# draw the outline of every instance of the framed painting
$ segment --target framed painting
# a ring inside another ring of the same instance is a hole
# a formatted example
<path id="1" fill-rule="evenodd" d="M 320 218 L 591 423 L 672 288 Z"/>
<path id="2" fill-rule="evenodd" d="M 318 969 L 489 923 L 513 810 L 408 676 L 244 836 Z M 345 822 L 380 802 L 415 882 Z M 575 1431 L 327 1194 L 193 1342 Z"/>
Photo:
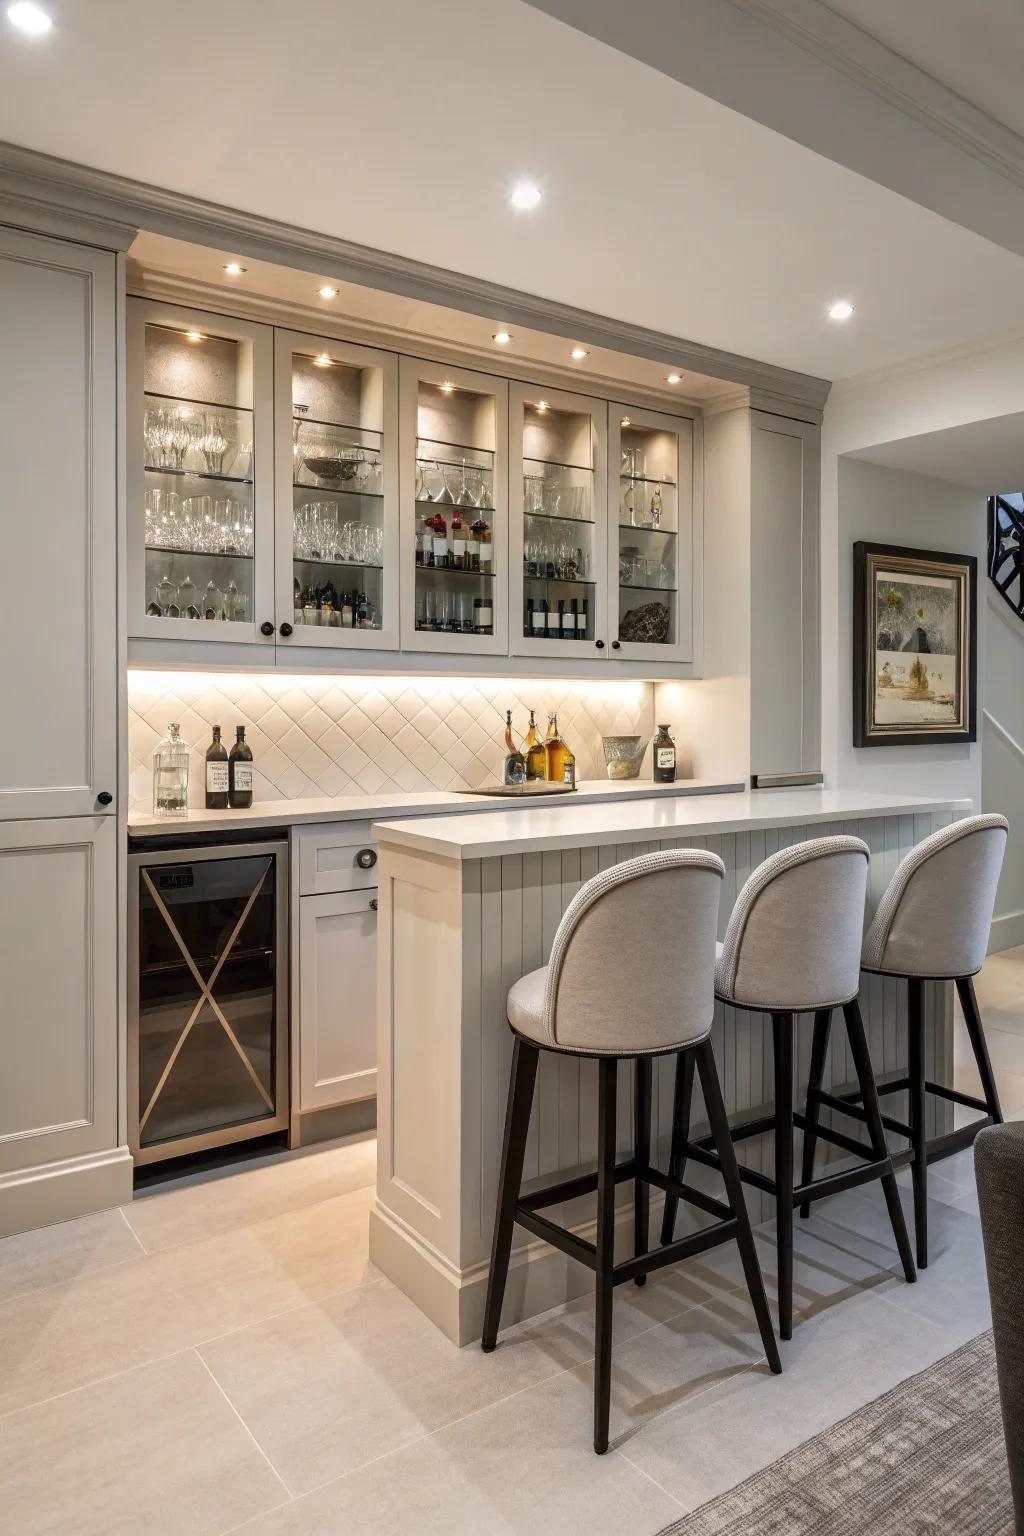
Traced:
<path id="1" fill-rule="evenodd" d="M 854 543 L 854 702 L 853 743 L 855 747 L 973 742 L 976 738 L 977 561 L 975 557 L 862 542 Z"/>

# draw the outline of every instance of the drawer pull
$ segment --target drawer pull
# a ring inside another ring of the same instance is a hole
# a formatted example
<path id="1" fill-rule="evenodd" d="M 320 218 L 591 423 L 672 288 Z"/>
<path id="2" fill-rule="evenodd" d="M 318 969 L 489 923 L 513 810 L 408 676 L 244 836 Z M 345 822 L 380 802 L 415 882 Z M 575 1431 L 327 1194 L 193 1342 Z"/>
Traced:
<path id="1" fill-rule="evenodd" d="M 376 850 L 369 848 L 364 848 L 359 851 L 356 856 L 356 862 L 360 869 L 368 870 L 372 868 L 376 865 L 378 856 Z"/>

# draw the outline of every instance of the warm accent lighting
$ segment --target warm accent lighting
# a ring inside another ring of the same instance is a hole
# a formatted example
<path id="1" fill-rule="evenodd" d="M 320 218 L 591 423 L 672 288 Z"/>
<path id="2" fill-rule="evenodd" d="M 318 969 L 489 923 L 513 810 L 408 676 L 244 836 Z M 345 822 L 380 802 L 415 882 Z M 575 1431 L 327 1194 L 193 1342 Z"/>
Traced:
<path id="1" fill-rule="evenodd" d="M 671 385 L 678 385 L 681 381 L 681 375 L 676 372 L 668 374 L 666 381 Z"/>
<path id="2" fill-rule="evenodd" d="M 337 289 L 329 285 L 323 285 L 318 291 L 320 297 L 326 300 L 332 299 L 337 296 Z"/>
<path id="3" fill-rule="evenodd" d="M 325 368 L 332 365 L 332 360 L 326 352 L 322 352 L 313 359 L 314 365 L 321 368 Z"/>
<path id="4" fill-rule="evenodd" d="M 571 354 L 572 359 L 579 362 L 588 356 L 588 350 L 580 346 L 577 346 L 572 349 Z"/>
<path id="5" fill-rule="evenodd" d="M 191 343 L 201 343 L 206 339 L 203 334 L 195 330 L 190 330 L 185 333 L 185 339 Z"/>
<path id="6" fill-rule="evenodd" d="M 231 276 L 240 276 L 246 272 L 247 268 L 235 261 L 224 264 L 224 271 Z"/>
<path id="7" fill-rule="evenodd" d="M 507 331 L 501 330 L 493 334 L 492 338 L 496 344 L 503 346 L 508 345 L 512 339 L 512 335 Z"/>
<path id="8" fill-rule="evenodd" d="M 539 400 L 536 405 L 536 411 L 541 414 L 546 413 L 550 407 L 546 400 Z"/>
<path id="9" fill-rule="evenodd" d="M 513 188 L 510 198 L 513 207 L 520 211 L 526 211 L 534 208 L 539 204 L 542 195 L 539 188 L 531 182 L 522 181 Z"/>
<path id="10" fill-rule="evenodd" d="M 620 419 L 620 427 L 629 427 L 631 423 L 631 419 L 627 416 L 625 416 Z"/>
<path id="11" fill-rule="evenodd" d="M 847 300 L 837 300 L 830 305 L 827 312 L 830 319 L 837 322 L 844 322 L 853 316 L 854 310 L 853 304 Z"/>
<path id="12" fill-rule="evenodd" d="M 52 29 L 52 20 L 48 14 L 30 0 L 19 0 L 19 2 L 8 6 L 6 14 L 10 23 L 19 30 L 30 36 L 43 36 Z"/>
<path id="13" fill-rule="evenodd" d="M 442 393 L 449 395 L 454 392 L 455 387 L 452 382 L 446 380 L 440 384 L 439 388 Z"/>

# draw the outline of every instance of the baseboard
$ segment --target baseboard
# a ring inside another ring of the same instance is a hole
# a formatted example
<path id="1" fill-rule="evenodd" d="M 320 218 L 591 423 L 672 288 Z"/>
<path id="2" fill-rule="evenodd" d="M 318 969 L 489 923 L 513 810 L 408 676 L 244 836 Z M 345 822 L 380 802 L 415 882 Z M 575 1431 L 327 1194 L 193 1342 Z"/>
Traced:
<path id="1" fill-rule="evenodd" d="M 993 919 L 988 946 L 988 954 L 997 953 L 1024 945 L 1024 911 L 1000 915 Z"/>
<path id="2" fill-rule="evenodd" d="M 106 1151 L 0 1175 L 0 1238 L 50 1225 L 130 1202 L 132 1198 L 133 1159 L 126 1145 Z"/>
<path id="3" fill-rule="evenodd" d="M 289 1145 L 293 1147 L 305 1147 L 375 1129 L 377 1120 L 377 1101 L 375 1096 L 354 1103 L 310 1111 L 292 1117 Z"/>

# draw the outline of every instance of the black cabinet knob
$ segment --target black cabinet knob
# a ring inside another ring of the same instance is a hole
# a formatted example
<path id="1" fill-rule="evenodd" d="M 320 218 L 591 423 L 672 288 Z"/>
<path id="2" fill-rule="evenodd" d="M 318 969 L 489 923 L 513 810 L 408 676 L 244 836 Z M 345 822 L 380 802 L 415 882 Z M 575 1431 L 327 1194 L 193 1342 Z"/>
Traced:
<path id="1" fill-rule="evenodd" d="M 599 639 L 595 641 L 595 645 L 597 649 L 603 649 L 605 645 L 605 641 Z"/>
<path id="2" fill-rule="evenodd" d="M 371 898 L 369 905 L 370 909 L 374 911 L 378 911 L 378 898 Z"/>
<path id="3" fill-rule="evenodd" d="M 358 866 L 362 869 L 367 870 L 372 868 L 376 865 L 378 857 L 377 852 L 371 848 L 364 848 L 357 853 L 356 860 Z"/>
<path id="4" fill-rule="evenodd" d="M 98 793 L 96 797 L 97 803 L 103 806 L 109 806 L 113 801 L 113 794 L 107 791 L 103 791 Z"/>
<path id="5" fill-rule="evenodd" d="M 612 642 L 612 649 L 618 650 L 620 647 L 620 641 L 616 640 Z"/>
<path id="6" fill-rule="evenodd" d="M 271 621 L 266 621 L 260 625 L 262 635 L 269 637 L 273 635 L 275 630 L 275 626 Z"/>
<path id="7" fill-rule="evenodd" d="M 291 636 L 293 632 L 293 627 L 291 623 L 286 622 L 282 622 L 280 626 L 280 633 L 282 637 L 287 638 Z"/>

